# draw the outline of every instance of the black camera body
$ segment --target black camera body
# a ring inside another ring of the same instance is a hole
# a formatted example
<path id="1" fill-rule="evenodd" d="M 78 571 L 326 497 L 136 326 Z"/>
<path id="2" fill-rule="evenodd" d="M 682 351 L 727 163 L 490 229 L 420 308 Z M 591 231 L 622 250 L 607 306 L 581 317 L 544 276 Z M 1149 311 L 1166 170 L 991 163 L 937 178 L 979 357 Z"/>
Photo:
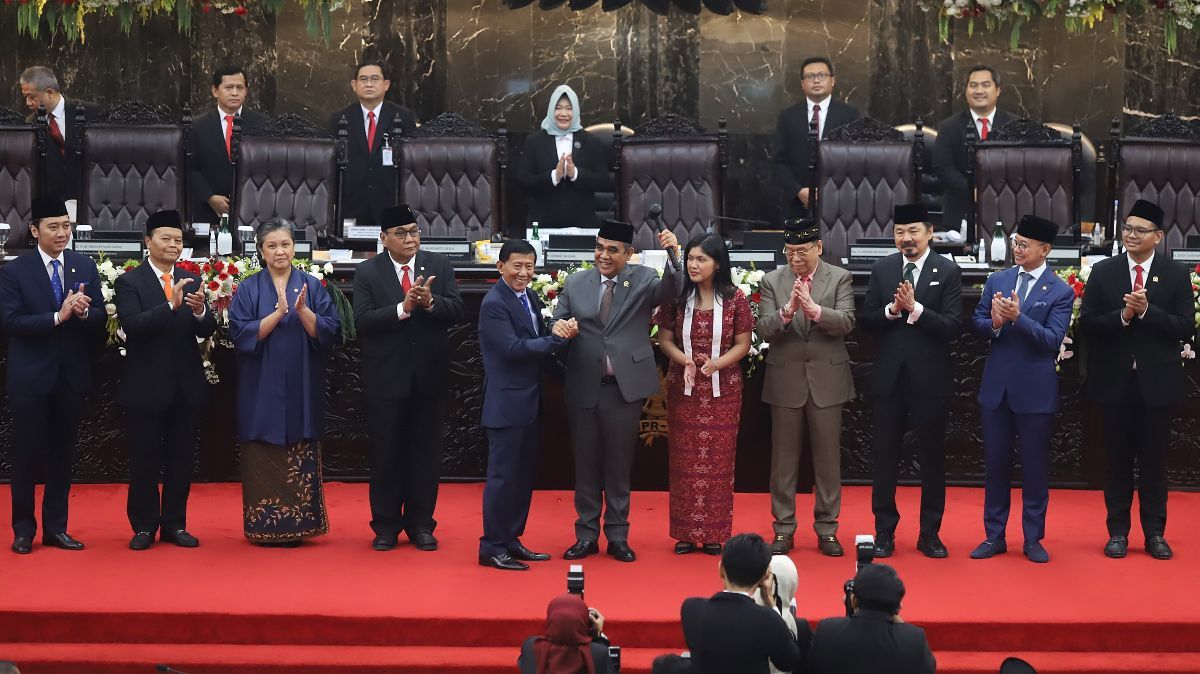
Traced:
<path id="1" fill-rule="evenodd" d="M 855 540 L 856 575 L 865 566 L 873 563 L 875 550 L 874 537 L 870 535 L 856 535 Z M 844 603 L 847 617 L 851 617 L 854 612 L 851 597 L 854 591 L 854 579 L 852 578 L 844 582 Z"/>
<path id="2" fill-rule="evenodd" d="M 584 595 L 584 573 L 582 565 L 574 564 L 569 567 L 567 574 L 567 593 L 578 595 L 582 599 Z"/>

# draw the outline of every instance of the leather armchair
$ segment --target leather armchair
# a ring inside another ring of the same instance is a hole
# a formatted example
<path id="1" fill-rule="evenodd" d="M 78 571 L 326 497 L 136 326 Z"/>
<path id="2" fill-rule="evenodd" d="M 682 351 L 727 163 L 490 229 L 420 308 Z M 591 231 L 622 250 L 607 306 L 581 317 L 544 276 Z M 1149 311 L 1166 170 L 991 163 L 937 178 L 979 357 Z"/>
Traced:
<path id="1" fill-rule="evenodd" d="M 1140 125 L 1125 137 L 1121 137 L 1119 120 L 1114 120 L 1109 155 L 1114 164 L 1111 170 L 1109 212 L 1113 201 L 1117 202 L 1117 222 L 1123 223 L 1135 201 L 1143 198 L 1157 203 L 1164 211 L 1164 236 L 1159 252 L 1167 253 L 1176 248 L 1186 247 L 1187 236 L 1200 234 L 1200 129 L 1194 124 L 1188 124 L 1173 115 L 1165 115 Z"/>
<path id="2" fill-rule="evenodd" d="M 836 260 L 847 255 L 849 245 L 861 237 L 887 237 L 891 235 L 893 204 L 909 204 L 916 198 L 920 158 L 915 141 L 905 141 L 902 133 L 867 116 L 831 131 L 818 145 L 817 184 L 814 209 L 819 224 L 826 258 Z"/>
<path id="3" fill-rule="evenodd" d="M 324 130 L 293 114 L 283 114 L 261 128 L 250 129 L 244 135 L 236 122 L 232 142 L 235 177 L 231 211 L 235 216 L 230 226 L 257 226 L 270 218 L 281 217 L 293 221 L 299 231 L 305 231 L 310 242 L 341 234 L 340 211 L 340 180 L 345 167 L 345 124 L 335 139 Z"/>
<path id="4" fill-rule="evenodd" d="M 917 138 L 919 128 L 922 145 L 922 151 L 921 162 L 922 170 L 919 176 L 919 189 L 920 201 L 928 207 L 933 221 L 941 229 L 947 228 L 941 221 L 941 214 L 943 210 L 942 185 L 937 175 L 932 169 L 932 156 L 938 133 L 936 128 L 929 128 L 924 126 L 922 120 L 918 120 L 915 124 L 907 124 L 899 125 L 895 128 L 902 133 L 905 140 L 910 142 Z"/>
<path id="5" fill-rule="evenodd" d="M 413 135 L 401 139 L 399 164 L 399 192 L 402 201 L 411 207 L 424 234 L 428 236 L 463 238 L 472 241 L 490 238 L 493 233 L 501 231 L 501 199 L 503 192 L 502 175 L 507 162 L 507 134 L 502 128 L 499 138 L 454 113 L 444 113 L 418 128 Z"/>
<path id="6" fill-rule="evenodd" d="M 615 147 L 617 137 L 624 139 L 636 134 L 633 128 L 623 126 L 620 121 L 612 123 L 593 124 L 583 129 L 599 137 L 613 137 Z M 617 196 L 615 192 L 609 191 L 597 192 L 595 194 L 595 210 L 599 221 L 616 217 Z"/>
<path id="7" fill-rule="evenodd" d="M 634 245 L 638 250 L 657 249 L 656 230 L 646 214 L 652 204 L 662 204 L 664 223 L 682 243 L 707 230 L 721 232 L 719 219 L 723 214 L 723 185 L 727 159 L 727 134 L 725 120 L 721 118 L 717 135 L 707 135 L 692 122 L 672 113 L 647 122 L 638 135 L 627 139 L 617 137 L 616 164 L 618 199 L 618 218 L 635 226 Z"/>
<path id="8" fill-rule="evenodd" d="M 135 101 L 125 101 L 107 108 L 96 121 L 81 125 L 81 189 L 77 216 L 79 221 L 104 231 L 140 231 L 149 215 L 159 210 L 172 209 L 183 211 L 186 200 L 186 140 L 190 125 L 190 111 L 185 107 L 181 122 L 175 125 L 166 111 Z"/>
<path id="9" fill-rule="evenodd" d="M 32 199 L 36 193 L 39 161 L 38 143 L 39 133 L 35 127 L 25 122 L 18 113 L 6 108 L 0 108 L 0 221 L 11 225 L 10 237 L 15 241 L 19 238 L 29 220 Z"/>
<path id="10" fill-rule="evenodd" d="M 1005 125 L 990 135 L 987 143 L 976 144 L 974 137 L 968 136 L 968 183 L 975 186 L 969 197 L 968 219 L 974 219 L 975 229 L 968 221 L 968 231 L 974 231 L 976 237 L 991 238 L 996 222 L 1001 222 L 1005 235 L 1010 235 L 1020 217 L 1030 214 L 1049 219 L 1057 224 L 1062 235 L 1078 230 L 1078 186 L 1081 167 L 1081 135 L 1076 127 L 1070 141 L 1062 139 L 1057 131 L 1027 118 L 1023 118 Z"/>

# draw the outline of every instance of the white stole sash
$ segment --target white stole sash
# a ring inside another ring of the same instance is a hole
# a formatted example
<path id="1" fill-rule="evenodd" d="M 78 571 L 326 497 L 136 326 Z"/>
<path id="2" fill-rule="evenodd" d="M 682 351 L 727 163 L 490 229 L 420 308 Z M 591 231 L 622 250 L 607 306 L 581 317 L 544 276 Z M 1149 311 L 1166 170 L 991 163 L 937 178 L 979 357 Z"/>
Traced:
<path id="1" fill-rule="evenodd" d="M 714 291 L 713 324 L 713 335 L 710 353 L 710 360 L 715 360 L 720 357 L 720 352 L 722 341 L 723 317 L 723 304 L 719 293 Z M 693 349 L 691 339 L 691 326 L 697 300 L 699 295 L 697 290 L 693 290 L 686 303 L 683 322 L 682 339 L 684 352 L 689 362 L 693 362 Z M 713 396 L 718 399 L 720 395 L 719 370 L 712 373 L 711 377 Z M 685 381 L 684 394 L 691 396 L 693 387 Z"/>

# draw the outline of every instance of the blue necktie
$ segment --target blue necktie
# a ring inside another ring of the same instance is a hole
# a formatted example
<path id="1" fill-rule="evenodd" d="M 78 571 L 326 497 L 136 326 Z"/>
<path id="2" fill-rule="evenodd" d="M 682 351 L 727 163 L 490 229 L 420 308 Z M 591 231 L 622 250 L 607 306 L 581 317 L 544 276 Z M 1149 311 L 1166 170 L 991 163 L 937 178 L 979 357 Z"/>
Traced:
<path id="1" fill-rule="evenodd" d="M 1019 276 L 1019 281 L 1017 291 L 1018 298 L 1022 301 L 1024 301 L 1028 291 L 1030 283 L 1033 281 L 1033 276 L 1027 272 L 1021 272 Z"/>
<path id="2" fill-rule="evenodd" d="M 533 329 L 535 334 L 538 334 L 537 320 L 534 316 L 526 294 L 522 293 L 519 298 L 527 314 L 531 319 Z"/>
<path id="3" fill-rule="evenodd" d="M 60 260 L 51 260 L 52 273 L 51 274 L 51 284 L 57 302 L 61 305 L 64 298 L 64 287 L 59 272 L 61 265 Z"/>

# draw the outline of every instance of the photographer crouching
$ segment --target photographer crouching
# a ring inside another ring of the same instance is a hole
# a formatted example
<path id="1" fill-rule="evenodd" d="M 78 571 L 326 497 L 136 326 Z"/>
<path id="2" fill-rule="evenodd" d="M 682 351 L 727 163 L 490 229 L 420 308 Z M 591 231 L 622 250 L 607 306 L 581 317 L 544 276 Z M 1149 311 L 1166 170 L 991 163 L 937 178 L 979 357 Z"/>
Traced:
<path id="1" fill-rule="evenodd" d="M 904 623 L 900 616 L 901 602 L 905 594 L 905 587 L 893 568 L 884 564 L 868 564 L 861 567 L 855 576 L 848 600 L 852 615 L 825 619 L 819 623 L 814 633 L 805 671 L 812 674 L 931 674 L 937 669 L 923 629 Z"/>
<path id="2" fill-rule="evenodd" d="M 546 626 L 543 634 L 530 637 L 523 643 L 518 661 L 518 666 L 522 674 L 607 674 L 611 672 L 608 639 L 603 635 L 604 617 L 595 609 L 589 609 L 579 594 L 566 593 L 557 597 L 548 604 Z"/>

